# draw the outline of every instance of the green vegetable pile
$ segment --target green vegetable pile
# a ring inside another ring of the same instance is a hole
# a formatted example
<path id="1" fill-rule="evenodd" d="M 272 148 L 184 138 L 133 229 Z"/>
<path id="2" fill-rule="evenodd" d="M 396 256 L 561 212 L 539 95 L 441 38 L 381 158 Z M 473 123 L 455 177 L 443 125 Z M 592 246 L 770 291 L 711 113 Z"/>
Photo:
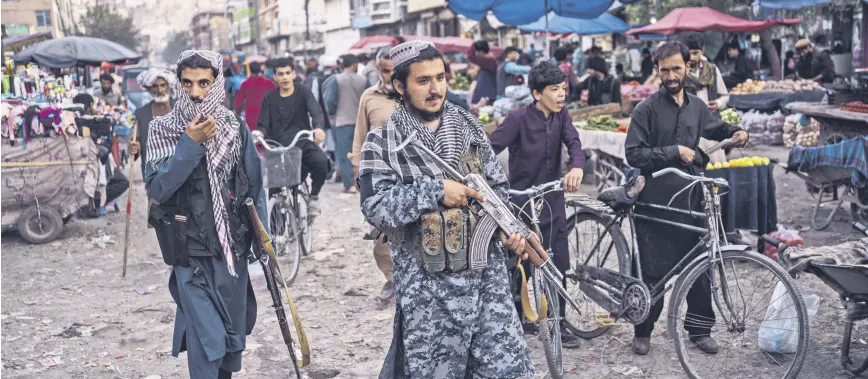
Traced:
<path id="1" fill-rule="evenodd" d="M 732 125 L 739 125 L 741 121 L 740 117 L 736 111 L 732 108 L 727 108 L 720 113 L 722 120 L 726 123 Z"/>
<path id="2" fill-rule="evenodd" d="M 590 117 L 587 121 L 587 125 L 583 127 L 583 129 L 590 130 L 615 131 L 619 127 L 619 123 L 615 120 L 613 116 L 609 115 L 603 115 L 599 116 Z"/>
<path id="3" fill-rule="evenodd" d="M 471 82 L 470 82 L 466 76 L 462 75 L 456 75 L 455 78 L 455 82 L 452 86 L 452 89 L 456 90 L 460 90 L 464 91 L 469 90 Z"/>

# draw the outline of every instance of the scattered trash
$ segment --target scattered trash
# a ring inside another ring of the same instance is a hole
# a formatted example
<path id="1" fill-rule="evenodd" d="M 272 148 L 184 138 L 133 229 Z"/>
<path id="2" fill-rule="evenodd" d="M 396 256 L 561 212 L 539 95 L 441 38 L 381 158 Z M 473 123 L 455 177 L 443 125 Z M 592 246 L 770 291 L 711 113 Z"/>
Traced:
<path id="1" fill-rule="evenodd" d="M 621 374 L 625 376 L 644 376 L 643 371 L 636 366 L 617 365 L 610 368 L 613 369 L 612 370 Z"/>
<path id="2" fill-rule="evenodd" d="M 39 360 L 39 362 L 42 366 L 46 368 L 56 366 L 62 364 L 63 364 L 63 362 L 60 358 L 54 357 L 50 357 Z"/>
<path id="3" fill-rule="evenodd" d="M 264 345 L 253 343 L 247 343 L 246 346 L 246 350 L 248 350 L 253 351 L 262 347 Z"/>
<path id="4" fill-rule="evenodd" d="M 382 313 L 375 316 L 376 321 L 377 320 L 385 320 L 390 319 L 394 316 L 392 314 Z"/>
<path id="5" fill-rule="evenodd" d="M 26 316 L 16 316 L 15 319 L 18 320 L 26 321 L 29 320 L 34 320 L 35 318 L 36 317 Z"/>
<path id="6" fill-rule="evenodd" d="M 160 375 L 149 375 L 149 376 L 142 378 L 145 379 L 162 379 Z"/>
<path id="7" fill-rule="evenodd" d="M 160 285 L 151 285 L 153 286 L 145 287 L 139 287 L 135 288 L 135 291 L 140 295 L 145 295 L 151 293 L 153 293 L 156 289 L 160 287 Z"/>
<path id="8" fill-rule="evenodd" d="M 122 330 L 119 325 L 113 324 L 100 323 L 94 326 L 92 332 L 92 336 L 107 337 L 116 337 L 120 335 Z"/>
<path id="9" fill-rule="evenodd" d="M 116 244 L 116 241 L 114 241 L 113 237 L 108 235 L 103 235 L 103 236 L 90 239 L 90 243 L 95 247 L 98 247 L 102 249 L 105 249 L 107 244 Z"/>
<path id="10" fill-rule="evenodd" d="M 343 293 L 344 296 L 365 297 L 368 296 L 368 295 L 360 290 L 353 288 L 354 289 L 350 289 Z"/>
<path id="11" fill-rule="evenodd" d="M 50 319 L 43 319 L 42 322 L 45 325 L 51 324 L 54 321 Z"/>
<path id="12" fill-rule="evenodd" d="M 65 338 L 88 336 L 92 335 L 93 331 L 88 325 L 81 324 L 77 323 L 73 323 L 73 324 L 61 331 L 58 335 Z"/>
<path id="13" fill-rule="evenodd" d="M 339 375 L 341 371 L 334 369 L 320 369 L 318 370 L 308 370 L 308 374 L 311 379 L 330 379 L 335 377 Z"/>
<path id="14" fill-rule="evenodd" d="M 146 341 L 149 333 L 143 332 L 138 332 L 129 335 L 125 337 L 121 340 L 121 345 L 138 344 Z"/>

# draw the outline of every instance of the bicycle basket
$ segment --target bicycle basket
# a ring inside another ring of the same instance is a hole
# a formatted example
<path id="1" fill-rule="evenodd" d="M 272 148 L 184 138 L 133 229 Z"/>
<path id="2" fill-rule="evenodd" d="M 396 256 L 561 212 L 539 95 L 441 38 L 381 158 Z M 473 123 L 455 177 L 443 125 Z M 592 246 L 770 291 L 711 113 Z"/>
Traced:
<path id="1" fill-rule="evenodd" d="M 296 147 L 293 147 L 286 150 L 280 151 L 263 151 L 262 159 L 263 177 L 266 188 L 294 187 L 301 184 L 301 170 L 302 150 Z"/>

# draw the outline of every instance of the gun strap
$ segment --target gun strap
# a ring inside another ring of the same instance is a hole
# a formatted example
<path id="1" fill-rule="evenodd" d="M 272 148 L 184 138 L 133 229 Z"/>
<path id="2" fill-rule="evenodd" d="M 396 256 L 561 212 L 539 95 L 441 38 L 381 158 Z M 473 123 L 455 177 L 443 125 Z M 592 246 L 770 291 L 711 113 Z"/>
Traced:
<path id="1" fill-rule="evenodd" d="M 539 320 L 541 314 L 544 318 L 548 311 L 548 307 L 547 300 L 544 293 L 540 290 L 539 292 L 541 297 L 541 308 L 539 313 L 535 313 L 532 307 L 528 289 L 526 276 L 521 260 L 518 260 L 517 267 L 521 275 L 521 302 L 523 311 L 527 320 L 531 322 L 535 322 Z"/>

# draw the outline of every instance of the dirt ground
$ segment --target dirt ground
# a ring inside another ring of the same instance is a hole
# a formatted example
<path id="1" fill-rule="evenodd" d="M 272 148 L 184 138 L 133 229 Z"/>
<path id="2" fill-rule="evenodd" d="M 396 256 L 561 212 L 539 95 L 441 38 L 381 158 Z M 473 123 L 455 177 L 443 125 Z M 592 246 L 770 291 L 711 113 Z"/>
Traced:
<path id="1" fill-rule="evenodd" d="M 175 306 L 166 288 L 170 270 L 162 262 L 153 231 L 146 228 L 143 184 L 136 180 L 127 278 L 121 278 L 124 214 L 111 212 L 106 218 L 70 222 L 60 241 L 31 247 L 14 233 L 2 236 L 2 376 L 8 378 L 186 378 L 186 356 L 171 358 L 171 337 Z M 380 309 L 374 298 L 384 281 L 374 262 L 369 244 L 361 240 L 365 230 L 356 195 L 341 194 L 337 184 L 326 184 L 321 200 L 324 215 L 315 223 L 314 252 L 302 261 L 301 272 L 292 289 L 311 345 L 313 364 L 303 371 L 311 378 L 376 378 L 390 343 L 394 305 Z M 565 351 L 567 378 L 684 378 L 671 342 L 662 334 L 665 327 L 660 321 L 653 339 L 651 355 L 637 358 L 628 350 L 633 328 L 620 324 L 604 336 L 583 342 L 581 348 Z M 838 362 L 843 309 L 835 293 L 811 276 L 804 276 L 799 280 L 804 290 L 821 296 L 820 311 L 811 321 L 811 348 L 800 378 L 844 378 Z M 291 368 L 260 272 L 253 279 L 259 305 L 257 325 L 249 339 L 242 370 L 235 378 L 291 378 Z M 776 170 L 779 221 L 787 226 L 809 225 L 810 200 L 800 179 Z M 802 231 L 808 246 L 826 245 L 860 238 L 849 226 L 850 215 L 843 211 L 827 231 Z M 547 372 L 538 338 L 527 336 L 539 378 Z M 787 152 L 784 148 L 764 148 L 732 154 L 761 155 L 785 159 Z M 864 325 L 855 332 L 857 356 L 866 354 Z"/>

